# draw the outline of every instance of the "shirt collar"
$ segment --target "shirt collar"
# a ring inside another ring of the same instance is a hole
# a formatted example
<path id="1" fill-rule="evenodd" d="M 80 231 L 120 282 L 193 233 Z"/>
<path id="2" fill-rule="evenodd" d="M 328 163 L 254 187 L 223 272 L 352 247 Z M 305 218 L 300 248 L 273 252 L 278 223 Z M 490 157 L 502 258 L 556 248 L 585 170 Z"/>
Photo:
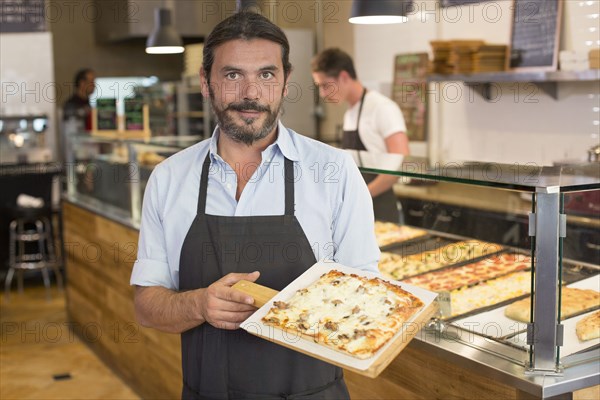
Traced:
<path id="1" fill-rule="evenodd" d="M 299 155 L 293 137 L 296 133 L 286 128 L 281 121 L 278 121 L 278 136 L 276 142 L 267 148 L 264 152 L 273 152 L 278 148 L 286 159 L 287 158 L 292 161 L 299 161 Z M 214 130 L 210 141 L 209 150 L 211 156 L 211 160 L 214 161 L 222 158 L 218 155 L 217 146 L 220 133 L 218 125 Z"/>

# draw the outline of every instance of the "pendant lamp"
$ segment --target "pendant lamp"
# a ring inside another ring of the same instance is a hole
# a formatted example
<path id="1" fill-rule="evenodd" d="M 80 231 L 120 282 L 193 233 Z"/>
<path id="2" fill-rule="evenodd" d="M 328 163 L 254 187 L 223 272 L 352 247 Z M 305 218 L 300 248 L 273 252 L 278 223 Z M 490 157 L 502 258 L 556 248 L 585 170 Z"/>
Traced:
<path id="1" fill-rule="evenodd" d="M 155 8 L 155 25 L 154 29 L 148 38 L 146 44 L 146 53 L 151 54 L 175 54 L 184 52 L 184 49 L 182 39 L 176 31 L 172 24 L 171 17 L 171 10 L 164 8 Z"/>
<path id="2" fill-rule="evenodd" d="M 407 12 L 412 10 L 412 0 L 353 0 L 351 15 L 348 22 L 355 24 L 386 24 L 403 23 L 407 21 Z"/>

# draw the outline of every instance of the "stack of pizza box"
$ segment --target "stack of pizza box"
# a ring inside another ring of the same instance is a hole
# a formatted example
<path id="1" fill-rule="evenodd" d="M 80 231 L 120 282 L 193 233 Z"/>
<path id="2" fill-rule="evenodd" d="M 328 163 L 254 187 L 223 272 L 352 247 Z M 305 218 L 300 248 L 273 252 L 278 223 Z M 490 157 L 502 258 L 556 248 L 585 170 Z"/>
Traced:
<path id="1" fill-rule="evenodd" d="M 447 74 L 452 73 L 452 69 L 448 66 L 448 59 L 450 55 L 451 49 L 451 45 L 449 41 L 430 41 L 433 51 L 433 60 L 431 64 L 431 72 L 435 74 Z"/>
<path id="2" fill-rule="evenodd" d="M 505 45 L 483 44 L 485 45 L 480 46 L 477 52 L 473 56 L 473 72 L 477 73 L 482 72 L 493 72 L 505 70 L 507 55 L 507 46 Z"/>
<path id="3" fill-rule="evenodd" d="M 431 41 L 434 57 L 431 68 L 432 73 L 443 74 L 463 74 L 485 72 L 504 71 L 507 54 L 507 45 L 487 44 L 481 40 L 450 40 L 448 41 Z"/>

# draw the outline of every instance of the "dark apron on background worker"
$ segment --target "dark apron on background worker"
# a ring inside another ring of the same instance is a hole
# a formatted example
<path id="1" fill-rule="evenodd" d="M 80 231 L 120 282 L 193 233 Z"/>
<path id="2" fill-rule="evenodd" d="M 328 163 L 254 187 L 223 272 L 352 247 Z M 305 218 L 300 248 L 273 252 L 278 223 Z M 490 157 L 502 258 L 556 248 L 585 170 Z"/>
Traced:
<path id="1" fill-rule="evenodd" d="M 390 189 L 373 198 L 373 205 L 375 217 L 376 220 L 395 222 L 399 222 L 399 213 L 397 203 L 397 199 L 391 187 Z M 344 130 L 342 138 L 342 148 L 347 149 L 363 151 L 367 151 L 359 135 L 359 125 L 365 97 L 367 91 L 365 87 L 362 95 L 358 115 L 357 122 L 355 130 Z M 362 175 L 367 184 L 374 180 L 377 176 L 376 174 L 366 173 L 362 173 Z M 359 154 L 359 161 L 360 159 L 360 152 Z"/>
<path id="2" fill-rule="evenodd" d="M 340 368 L 294 351 L 252 335 L 241 329 L 233 330 L 218 329 L 206 323 L 181 334 L 183 378 L 182 399 L 348 399 L 349 395 Z M 285 158 L 285 214 L 277 216 L 255 216 L 235 217 L 207 215 L 205 211 L 210 161 L 209 153 L 204 162 L 200 184 L 197 214 L 182 245 L 179 275 L 179 289 L 183 291 L 206 287 L 231 272 L 249 273 L 257 270 L 261 273 L 257 283 L 277 290 L 281 290 L 315 263 L 316 259 L 310 244 L 294 214 L 294 171 L 292 162 Z"/>

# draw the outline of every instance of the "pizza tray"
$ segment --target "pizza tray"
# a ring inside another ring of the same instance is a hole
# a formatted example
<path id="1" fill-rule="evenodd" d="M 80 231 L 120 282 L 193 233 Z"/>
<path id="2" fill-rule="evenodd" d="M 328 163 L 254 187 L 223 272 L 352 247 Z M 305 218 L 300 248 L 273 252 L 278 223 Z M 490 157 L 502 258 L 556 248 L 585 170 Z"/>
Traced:
<path id="1" fill-rule="evenodd" d="M 451 324 L 461 329 L 471 333 L 475 333 L 481 336 L 494 339 L 501 339 L 513 336 L 527 330 L 527 324 L 507 317 L 504 313 L 506 306 L 495 308 L 491 310 L 453 320 Z M 508 338 L 507 342 L 512 342 Z M 514 300 L 510 300 L 512 303 Z"/>
<path id="2" fill-rule="evenodd" d="M 403 256 L 408 256 L 434 250 L 450 244 L 457 241 L 444 238 L 426 235 L 418 238 L 420 240 L 411 240 L 386 246 L 379 249 L 383 252 L 394 253 Z"/>
<path id="3" fill-rule="evenodd" d="M 488 254 L 471 258 L 470 259 L 458 262 L 451 262 L 445 265 L 442 265 L 437 268 L 424 272 L 403 277 L 402 280 L 408 279 L 416 276 L 423 275 L 448 269 L 458 268 L 470 264 L 475 263 L 488 258 L 502 254 L 509 251 L 509 250 L 498 244 L 499 248 L 497 251 L 493 251 Z M 421 248 L 421 251 L 417 251 L 413 253 L 402 252 L 406 250 L 401 248 L 387 251 L 388 252 L 398 254 L 402 256 L 416 255 L 431 250 L 437 250 L 447 245 L 454 243 L 461 242 L 439 237 L 430 237 L 427 242 L 412 245 L 413 249 Z"/>
<path id="4" fill-rule="evenodd" d="M 470 313 L 459 316 L 452 319 L 452 325 L 456 326 L 464 330 L 475 333 L 482 336 L 495 339 L 502 339 L 510 344 L 520 347 L 526 347 L 524 340 L 520 337 L 520 333 L 526 332 L 528 324 L 506 317 L 505 312 L 507 306 L 517 300 L 516 298 L 500 303 L 499 305 L 489 306 L 493 309 L 486 311 L 488 308 L 475 310 L 474 313 Z M 565 285 L 570 288 L 589 289 L 600 291 L 600 274 L 599 274 L 571 284 Z M 590 312 L 600 308 L 600 304 L 596 307 L 582 311 L 584 315 Z M 564 324 L 571 320 L 578 318 L 581 314 L 579 314 L 563 321 Z M 528 295 L 518 297 L 519 300 L 530 295 Z M 565 334 L 565 343 L 569 340 Z M 581 350 L 574 350 L 571 354 Z M 578 340 L 573 330 L 573 335 Z M 565 324 L 565 332 L 567 328 Z"/>
<path id="5" fill-rule="evenodd" d="M 407 227 L 419 230 L 424 232 L 424 234 L 408 239 L 396 241 L 379 247 L 381 251 L 389 251 L 396 248 L 410 246 L 431 238 L 430 232 L 423 228 L 407 225 Z"/>
<path id="6" fill-rule="evenodd" d="M 379 274 L 348 267 L 336 263 L 321 261 L 311 267 L 281 291 L 277 292 L 269 288 L 244 281 L 237 282 L 233 287 L 253 296 L 259 309 L 241 324 L 241 328 L 252 334 L 291 349 L 332 364 L 371 378 L 377 377 L 406 346 L 437 312 L 437 303 L 434 301 L 438 294 L 417 287 L 386 279 L 419 298 L 424 304 L 421 310 L 405 323 L 403 328 L 398 332 L 372 357 L 363 360 L 342 353 L 291 332 L 286 331 L 264 324 L 261 320 L 273 306 L 273 301 L 287 301 L 296 291 L 309 285 L 315 281 L 322 275 L 333 269 L 349 274 L 354 274 L 368 278 L 382 278 Z"/>
<path id="7" fill-rule="evenodd" d="M 598 338 L 582 342 L 578 338 L 575 331 L 577 322 L 596 311 L 593 311 L 562 321 L 564 332 L 564 336 L 563 345 L 560 349 L 560 354 L 561 358 L 577 353 L 585 351 L 600 346 L 600 338 Z M 520 347 L 527 348 L 528 346 L 526 342 L 527 336 L 526 331 L 516 336 L 512 342 Z"/>

